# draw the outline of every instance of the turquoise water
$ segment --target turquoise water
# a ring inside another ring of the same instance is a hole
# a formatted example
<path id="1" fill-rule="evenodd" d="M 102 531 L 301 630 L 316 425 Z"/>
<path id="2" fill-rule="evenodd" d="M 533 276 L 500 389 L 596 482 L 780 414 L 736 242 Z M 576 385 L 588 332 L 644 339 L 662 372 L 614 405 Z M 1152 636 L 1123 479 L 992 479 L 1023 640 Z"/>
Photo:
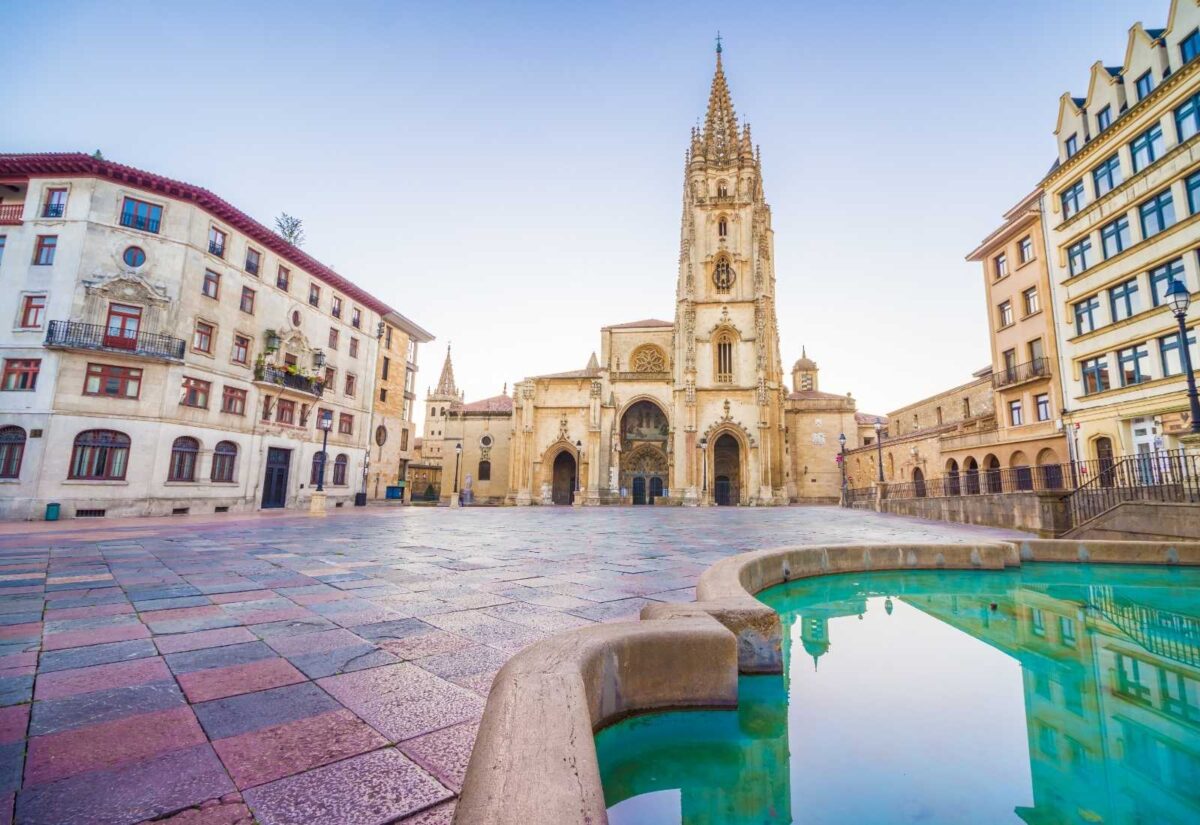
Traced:
<path id="1" fill-rule="evenodd" d="M 784 675 L 741 677 L 738 710 L 668 712 L 631 718 L 597 733 L 596 742 L 611 825 L 743 825 L 765 823 L 1200 823 L 1200 569 L 1033 564 L 1006 572 L 932 571 L 832 576 L 780 585 L 759 596 L 782 615 L 786 669 Z"/>

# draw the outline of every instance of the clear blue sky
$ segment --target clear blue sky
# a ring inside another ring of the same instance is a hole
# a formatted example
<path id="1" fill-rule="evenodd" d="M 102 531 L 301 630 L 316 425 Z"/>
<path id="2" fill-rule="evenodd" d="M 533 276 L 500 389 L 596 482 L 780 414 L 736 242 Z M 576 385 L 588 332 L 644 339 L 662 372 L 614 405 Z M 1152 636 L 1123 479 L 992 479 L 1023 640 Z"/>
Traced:
<path id="1" fill-rule="evenodd" d="M 422 354 L 421 390 L 436 380 L 446 340 L 453 340 L 458 379 L 470 399 L 491 395 L 525 375 L 584 367 L 602 325 L 648 317 L 673 318 L 683 159 L 690 127 L 704 111 L 713 65 L 713 34 L 720 28 L 734 104 L 762 147 L 767 198 L 773 206 L 781 340 L 788 369 L 804 344 L 821 366 L 822 390 L 853 393 L 864 410 L 881 413 L 962 381 L 989 360 L 981 274 L 964 256 L 1043 175 L 1056 154 L 1052 135 L 1061 92 L 1085 93 L 1091 62 L 1122 63 L 1128 28 L 1140 18 L 1150 27 L 1165 25 L 1169 0 L 1012 0 L 1004 3 L 895 0 L 745 4 L 540 3 L 40 3 L 0 0 L 5 29 L 0 71 L 8 81 L 0 137 L 1 151 L 102 151 L 106 157 L 207 187 L 268 224 L 282 209 L 304 218 L 308 250 L 439 336 Z"/>

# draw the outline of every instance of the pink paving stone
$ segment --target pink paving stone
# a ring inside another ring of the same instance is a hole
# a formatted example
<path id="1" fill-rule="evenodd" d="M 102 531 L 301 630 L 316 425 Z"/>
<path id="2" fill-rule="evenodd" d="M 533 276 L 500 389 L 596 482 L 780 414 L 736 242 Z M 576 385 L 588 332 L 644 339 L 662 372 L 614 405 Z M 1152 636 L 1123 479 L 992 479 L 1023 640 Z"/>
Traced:
<path id="1" fill-rule="evenodd" d="M 6 744 L 24 739 L 27 731 L 30 708 L 30 704 L 23 704 L 0 708 L 0 744 Z"/>
<path id="2" fill-rule="evenodd" d="M 17 639 L 40 634 L 42 627 L 42 622 L 32 622 L 28 623 L 0 627 L 0 640 Z"/>
<path id="3" fill-rule="evenodd" d="M 245 791 L 244 795 L 261 825 L 377 825 L 429 807 L 451 797 L 451 793 L 395 749 L 386 748 L 302 773 Z"/>
<path id="4" fill-rule="evenodd" d="M 12 825 L 15 797 L 15 792 L 11 792 L 0 797 L 0 825 Z"/>
<path id="5" fill-rule="evenodd" d="M 238 620 L 248 625 L 312 617 L 315 616 L 312 612 L 300 606 L 282 607 L 246 612 L 237 616 Z"/>
<path id="6" fill-rule="evenodd" d="M 476 719 L 481 715 L 484 703 L 479 696 L 422 670 L 411 663 L 401 663 L 318 679 L 319 685 L 372 726 L 393 741 L 399 741 L 460 722 Z"/>
<path id="7" fill-rule="evenodd" d="M 296 594 L 287 596 L 289 599 L 301 605 L 309 605 L 326 603 L 354 598 L 351 593 L 343 591 L 333 591 L 310 594 Z"/>
<path id="8" fill-rule="evenodd" d="M 37 662 L 37 654 L 34 650 L 29 652 L 12 654 L 6 656 L 0 657 L 0 671 L 6 671 L 16 669 L 20 669 L 31 666 L 36 666 Z M 4 674 L 7 675 L 16 675 L 14 674 Z"/>
<path id="9" fill-rule="evenodd" d="M 135 609 L 128 603 L 117 603 L 71 608 L 48 609 L 45 614 L 45 621 L 90 618 L 96 618 L 116 615 L 133 614 Z"/>
<path id="10" fill-rule="evenodd" d="M 438 630 L 427 633 L 414 635 L 402 639 L 382 641 L 378 646 L 403 659 L 412 659 L 459 650 L 472 646 L 472 642 L 465 638 L 445 631 Z"/>
<path id="11" fill-rule="evenodd" d="M 42 646 L 45 651 L 92 645 L 104 643 L 149 638 L 151 634 L 146 626 L 139 624 L 124 625 L 62 632 L 44 635 Z"/>
<path id="12" fill-rule="evenodd" d="M 215 604 L 223 604 L 265 600 L 276 598 L 277 594 L 273 591 L 269 590 L 254 590 L 210 595 L 209 598 Z"/>
<path id="13" fill-rule="evenodd" d="M 397 746 L 412 760 L 435 776 L 442 784 L 457 792 L 461 792 L 464 777 L 480 723 L 473 721 L 442 729 L 407 741 Z"/>
<path id="14" fill-rule="evenodd" d="M 25 771 L 25 787 L 53 781 L 83 772 L 115 767 L 205 742 L 206 738 L 190 707 L 180 707 L 154 712 L 29 739 Z"/>
<path id="15" fill-rule="evenodd" d="M 289 656 L 311 653 L 326 652 L 342 648 L 363 645 L 365 640 L 344 628 L 289 636 L 273 637 L 266 639 L 268 645 L 282 655 Z"/>
<path id="16" fill-rule="evenodd" d="M 450 800 L 400 820 L 396 825 L 452 825 L 455 804 L 455 800 Z"/>
<path id="17" fill-rule="evenodd" d="M 243 801 L 240 795 L 235 793 L 216 799 L 206 801 L 199 806 L 185 810 L 168 817 L 145 821 L 138 825 L 253 825 L 253 815 Z"/>
<path id="18" fill-rule="evenodd" d="M 172 676 L 164 661 L 158 657 L 154 657 L 40 674 L 36 684 L 34 698 L 38 700 L 57 699 L 105 689 L 138 685 L 157 681 L 170 680 Z"/>
<path id="19" fill-rule="evenodd" d="M 164 622 L 203 618 L 222 617 L 226 616 L 219 606 L 213 605 L 203 605 L 190 607 L 176 608 L 141 612 L 140 617 L 144 622 Z"/>
<path id="20" fill-rule="evenodd" d="M 342 709 L 252 732 L 214 741 L 214 747 L 238 788 L 243 789 L 269 782 L 385 746 L 387 741 L 348 710 Z"/>
<path id="21" fill-rule="evenodd" d="M 177 681 L 190 702 L 197 703 L 306 681 L 306 677 L 283 658 L 272 658 L 236 665 L 197 671 L 177 676 Z"/>
<path id="22" fill-rule="evenodd" d="M 156 637 L 154 642 L 162 655 L 254 641 L 258 638 L 244 627 L 233 627 Z"/>

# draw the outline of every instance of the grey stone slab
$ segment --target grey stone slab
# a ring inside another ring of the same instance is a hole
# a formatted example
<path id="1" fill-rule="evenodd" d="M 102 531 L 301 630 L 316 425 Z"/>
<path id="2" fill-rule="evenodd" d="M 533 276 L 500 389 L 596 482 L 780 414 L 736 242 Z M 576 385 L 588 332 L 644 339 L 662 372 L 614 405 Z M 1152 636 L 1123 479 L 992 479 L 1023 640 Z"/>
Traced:
<path id="1" fill-rule="evenodd" d="M 213 740 L 298 720 L 340 708 L 339 703 L 312 681 L 299 684 L 220 699 L 195 705 L 193 709 L 205 732 Z"/>
<path id="2" fill-rule="evenodd" d="M 163 710 L 185 704 L 186 700 L 174 680 L 111 688 L 58 699 L 33 702 L 29 732 L 30 736 L 44 735 L 157 710 Z"/>

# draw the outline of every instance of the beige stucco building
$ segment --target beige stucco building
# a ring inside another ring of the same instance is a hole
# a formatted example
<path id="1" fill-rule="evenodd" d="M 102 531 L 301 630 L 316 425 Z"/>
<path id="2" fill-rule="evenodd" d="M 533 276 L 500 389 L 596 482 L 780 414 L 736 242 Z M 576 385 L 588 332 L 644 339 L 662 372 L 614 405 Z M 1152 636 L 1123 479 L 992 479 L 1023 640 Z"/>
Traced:
<path id="1" fill-rule="evenodd" d="M 1200 292 L 1200 64 L 1200 4 L 1195 0 L 1173 0 L 1165 29 L 1132 26 L 1121 66 L 1093 65 L 1086 97 L 1062 96 L 1057 127 L 1058 161 L 1042 182 L 1053 312 L 1061 348 L 1064 416 L 1083 459 L 1177 447 L 1190 425 L 1178 328 L 1163 295 L 1171 280 L 1181 280 L 1193 294 Z M 1200 364 L 1192 323 L 1189 334 L 1193 366 Z"/>
<path id="2" fill-rule="evenodd" d="M 432 335 L 398 312 L 392 311 L 382 316 L 383 332 L 379 339 L 376 359 L 371 457 L 368 472 L 368 491 L 370 499 L 386 499 L 389 486 L 405 500 L 410 500 L 411 494 L 407 489 L 408 465 L 417 456 L 414 417 L 418 345 L 434 340 Z"/>
<path id="3" fill-rule="evenodd" d="M 0 278 L 10 287 L 0 294 L 0 313 L 12 320 L 0 333 L 5 370 L 0 393 L 0 517 L 41 518 L 48 503 L 59 503 L 65 516 L 191 513 L 296 506 L 309 500 L 322 468 L 331 506 L 343 506 L 364 486 L 380 318 L 395 311 L 206 189 L 97 158 L 77 154 L 1 155 Z M 327 461 L 320 461 L 320 418 L 331 420 Z"/>

